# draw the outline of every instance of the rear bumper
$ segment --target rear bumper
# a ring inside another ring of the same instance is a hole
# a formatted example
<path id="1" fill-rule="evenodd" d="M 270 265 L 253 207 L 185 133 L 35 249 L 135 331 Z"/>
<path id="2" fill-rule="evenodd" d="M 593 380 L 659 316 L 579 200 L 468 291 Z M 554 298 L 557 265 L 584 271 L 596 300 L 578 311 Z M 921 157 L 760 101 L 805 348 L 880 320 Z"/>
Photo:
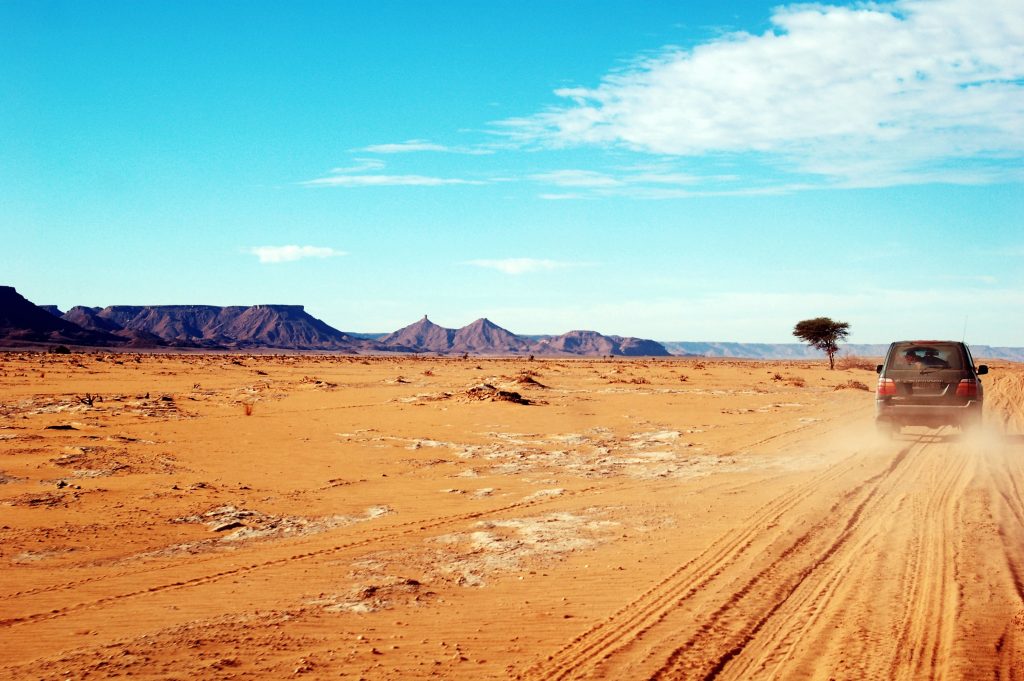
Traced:
<path id="1" fill-rule="evenodd" d="M 876 421 L 886 421 L 902 425 L 958 425 L 973 420 L 981 419 L 982 401 L 973 400 L 961 405 L 923 405 L 905 404 L 889 401 L 876 400 L 875 411 Z"/>

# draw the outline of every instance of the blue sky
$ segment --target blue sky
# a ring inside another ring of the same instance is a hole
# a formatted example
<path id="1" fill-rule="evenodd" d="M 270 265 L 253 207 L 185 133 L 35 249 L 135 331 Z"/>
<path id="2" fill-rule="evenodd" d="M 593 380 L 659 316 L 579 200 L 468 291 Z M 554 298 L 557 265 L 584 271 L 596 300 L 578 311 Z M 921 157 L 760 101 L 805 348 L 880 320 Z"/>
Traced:
<path id="1" fill-rule="evenodd" d="M 36 302 L 62 305 L 296 303 L 343 331 L 391 331 L 428 313 L 439 324 L 457 328 L 483 315 L 517 333 L 557 333 L 579 328 L 666 340 L 789 341 L 796 320 L 823 315 L 852 323 L 852 342 L 885 342 L 898 337 L 960 337 L 967 318 L 969 342 L 1024 346 L 1024 5 L 1015 0 L 780 5 L 771 3 L 615 2 L 29 2 L 0 0 L 0 279 Z"/>

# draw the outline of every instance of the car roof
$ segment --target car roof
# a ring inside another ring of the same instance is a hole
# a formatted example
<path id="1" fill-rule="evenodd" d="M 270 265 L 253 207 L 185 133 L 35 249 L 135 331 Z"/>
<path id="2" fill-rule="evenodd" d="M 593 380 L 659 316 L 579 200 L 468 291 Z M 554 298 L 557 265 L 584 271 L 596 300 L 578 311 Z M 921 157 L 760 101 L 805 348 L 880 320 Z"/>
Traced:
<path id="1" fill-rule="evenodd" d="M 902 341 L 895 341 L 895 343 L 900 344 L 904 343 L 923 344 L 950 343 L 953 344 L 961 344 L 961 341 L 945 340 L 904 340 Z"/>

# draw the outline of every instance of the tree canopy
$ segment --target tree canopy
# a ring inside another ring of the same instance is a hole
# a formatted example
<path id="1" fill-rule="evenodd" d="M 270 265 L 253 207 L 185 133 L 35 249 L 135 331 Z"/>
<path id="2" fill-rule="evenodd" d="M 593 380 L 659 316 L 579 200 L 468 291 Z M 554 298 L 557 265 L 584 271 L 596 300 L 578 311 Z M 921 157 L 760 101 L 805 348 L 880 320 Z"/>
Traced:
<path id="1" fill-rule="evenodd" d="M 827 317 L 819 317 L 798 322 L 794 328 L 793 335 L 799 338 L 814 347 L 827 353 L 830 364 L 830 369 L 834 369 L 834 357 L 838 349 L 838 342 L 845 340 L 849 334 L 850 323 L 835 321 Z"/>

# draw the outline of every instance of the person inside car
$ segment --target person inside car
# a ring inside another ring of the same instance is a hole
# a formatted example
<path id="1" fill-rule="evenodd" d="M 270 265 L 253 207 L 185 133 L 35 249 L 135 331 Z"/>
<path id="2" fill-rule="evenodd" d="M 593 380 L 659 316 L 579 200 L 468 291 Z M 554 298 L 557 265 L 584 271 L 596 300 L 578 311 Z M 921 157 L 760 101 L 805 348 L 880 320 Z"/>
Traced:
<path id="1" fill-rule="evenodd" d="M 921 363 L 927 366 L 934 367 L 940 367 L 945 368 L 949 366 L 948 362 L 947 362 L 938 356 L 938 351 L 933 348 L 927 348 L 925 351 L 924 356 L 920 358 Z"/>

